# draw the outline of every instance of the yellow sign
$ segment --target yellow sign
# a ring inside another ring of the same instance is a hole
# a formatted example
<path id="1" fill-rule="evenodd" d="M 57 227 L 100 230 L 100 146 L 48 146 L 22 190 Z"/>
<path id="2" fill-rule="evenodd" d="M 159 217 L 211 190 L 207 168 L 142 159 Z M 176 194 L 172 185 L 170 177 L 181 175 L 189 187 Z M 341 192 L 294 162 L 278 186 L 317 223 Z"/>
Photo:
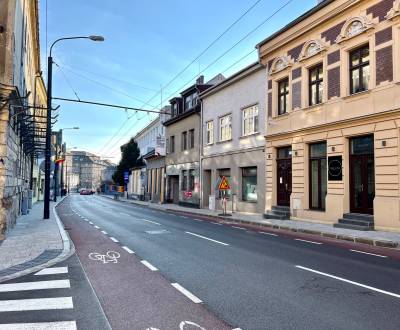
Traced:
<path id="1" fill-rule="evenodd" d="M 227 179 L 224 175 L 221 179 L 218 189 L 221 190 L 230 190 L 231 188 Z"/>

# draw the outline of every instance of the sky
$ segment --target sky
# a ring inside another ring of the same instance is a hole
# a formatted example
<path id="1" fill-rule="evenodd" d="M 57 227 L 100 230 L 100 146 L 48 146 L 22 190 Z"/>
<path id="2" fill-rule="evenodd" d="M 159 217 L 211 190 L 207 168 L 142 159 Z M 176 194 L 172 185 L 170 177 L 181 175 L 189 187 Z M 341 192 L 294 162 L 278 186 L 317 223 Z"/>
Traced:
<path id="1" fill-rule="evenodd" d="M 42 69 L 45 80 L 47 76 L 46 66 L 49 47 L 53 41 L 61 37 L 99 35 L 104 36 L 105 42 L 94 42 L 86 39 L 61 41 L 53 49 L 53 97 L 59 97 L 115 104 L 143 109 L 158 110 L 181 91 L 191 85 L 201 73 L 207 81 L 222 72 L 225 77 L 258 60 L 255 45 L 315 5 L 317 0 L 168 0 L 40 0 L 40 36 Z M 146 126 L 157 115 L 138 112 L 53 100 L 53 107 L 60 104 L 58 121 L 54 129 L 64 129 L 63 136 L 68 148 L 90 151 L 117 163 L 120 158 L 120 146 Z M 180 72 L 195 59 L 237 20 L 234 25 L 182 73 Z M 71 127 L 79 127 L 79 130 L 64 130 Z"/>

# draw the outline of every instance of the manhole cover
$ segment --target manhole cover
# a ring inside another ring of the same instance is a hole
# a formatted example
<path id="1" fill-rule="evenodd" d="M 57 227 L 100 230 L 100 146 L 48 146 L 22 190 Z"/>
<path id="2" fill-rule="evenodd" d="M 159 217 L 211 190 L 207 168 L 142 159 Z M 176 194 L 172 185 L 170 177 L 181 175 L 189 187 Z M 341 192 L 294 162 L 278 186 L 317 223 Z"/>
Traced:
<path id="1" fill-rule="evenodd" d="M 166 230 L 153 230 L 151 231 L 146 231 L 146 233 L 154 235 L 161 234 L 165 234 L 170 232 Z"/>

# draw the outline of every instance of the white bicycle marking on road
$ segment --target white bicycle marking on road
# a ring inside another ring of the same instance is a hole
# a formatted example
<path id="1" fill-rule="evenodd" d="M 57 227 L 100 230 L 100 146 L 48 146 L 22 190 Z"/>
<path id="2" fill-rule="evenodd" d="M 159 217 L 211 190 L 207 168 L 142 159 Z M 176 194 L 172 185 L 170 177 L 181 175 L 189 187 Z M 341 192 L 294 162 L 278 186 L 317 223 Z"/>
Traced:
<path id="1" fill-rule="evenodd" d="M 109 263 L 118 263 L 118 260 L 116 259 L 120 258 L 120 253 L 113 251 L 109 251 L 105 254 L 102 254 L 94 252 L 88 255 L 91 260 L 94 260 L 103 262 L 104 264 Z"/>
<path id="2" fill-rule="evenodd" d="M 203 327 L 198 324 L 191 321 L 182 321 L 179 325 L 179 330 L 186 330 L 193 329 L 194 326 L 197 329 L 205 330 L 207 329 Z M 150 327 L 145 330 L 160 330 L 159 328 L 151 327 Z M 189 328 L 187 327 L 188 325 L 189 327 Z"/>

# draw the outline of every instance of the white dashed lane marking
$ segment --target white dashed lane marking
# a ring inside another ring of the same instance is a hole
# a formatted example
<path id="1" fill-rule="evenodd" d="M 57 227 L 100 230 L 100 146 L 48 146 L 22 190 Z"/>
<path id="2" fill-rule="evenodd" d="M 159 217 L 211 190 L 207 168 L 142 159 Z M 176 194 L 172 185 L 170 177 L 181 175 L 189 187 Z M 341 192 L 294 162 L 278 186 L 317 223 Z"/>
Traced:
<path id="1" fill-rule="evenodd" d="M 317 245 L 321 245 L 324 243 L 318 242 L 317 242 L 301 239 L 296 239 L 294 240 L 304 242 Z"/>
<path id="2" fill-rule="evenodd" d="M 171 283 L 172 286 L 188 298 L 193 302 L 197 304 L 202 302 L 198 297 L 194 295 L 183 287 L 177 283 Z"/>
<path id="3" fill-rule="evenodd" d="M 112 237 L 109 238 L 114 242 L 118 243 L 119 242 L 116 238 Z"/>
<path id="4" fill-rule="evenodd" d="M 146 266 L 146 267 L 152 271 L 157 271 L 158 269 L 154 266 L 145 260 L 142 260 L 141 263 Z"/>
<path id="5" fill-rule="evenodd" d="M 213 239 L 197 234 L 191 232 L 185 231 L 185 233 L 186 233 L 193 236 L 207 240 L 214 242 L 218 244 L 225 245 L 223 246 L 228 246 L 229 244 L 219 241 Z"/>
<path id="6" fill-rule="evenodd" d="M 259 233 L 264 235 L 275 236 L 279 236 L 277 234 L 265 232 L 260 231 Z"/>
<path id="7" fill-rule="evenodd" d="M 387 256 L 379 255 L 378 254 L 370 253 L 362 251 L 350 249 L 351 253 L 352 252 L 363 254 L 369 255 L 382 258 L 387 258 Z"/>
<path id="8" fill-rule="evenodd" d="M 123 246 L 121 247 L 129 253 L 132 254 L 134 254 L 134 251 L 133 251 L 127 247 L 125 246 Z"/>

